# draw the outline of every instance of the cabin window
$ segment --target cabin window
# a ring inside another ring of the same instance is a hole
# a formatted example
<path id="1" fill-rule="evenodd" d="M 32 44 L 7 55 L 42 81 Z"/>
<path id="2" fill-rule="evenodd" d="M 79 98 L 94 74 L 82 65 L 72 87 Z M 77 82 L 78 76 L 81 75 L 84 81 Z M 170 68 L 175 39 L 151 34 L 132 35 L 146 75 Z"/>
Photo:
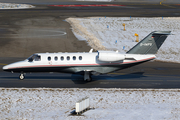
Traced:
<path id="1" fill-rule="evenodd" d="M 57 55 L 56 57 L 55 55 L 54 60 L 57 61 L 58 59 Z"/>
<path id="2" fill-rule="evenodd" d="M 79 56 L 79 60 L 82 60 L 82 56 Z"/>
<path id="3" fill-rule="evenodd" d="M 62 62 L 64 59 L 64 57 L 62 55 L 61 58 Z"/>
<path id="4" fill-rule="evenodd" d="M 76 56 L 73 56 L 73 60 L 76 60 Z"/>
<path id="5" fill-rule="evenodd" d="M 71 57 L 67 56 L 67 60 L 70 60 L 70 58 Z"/>
<path id="6" fill-rule="evenodd" d="M 49 61 L 51 61 L 51 57 L 49 55 L 48 60 Z"/>

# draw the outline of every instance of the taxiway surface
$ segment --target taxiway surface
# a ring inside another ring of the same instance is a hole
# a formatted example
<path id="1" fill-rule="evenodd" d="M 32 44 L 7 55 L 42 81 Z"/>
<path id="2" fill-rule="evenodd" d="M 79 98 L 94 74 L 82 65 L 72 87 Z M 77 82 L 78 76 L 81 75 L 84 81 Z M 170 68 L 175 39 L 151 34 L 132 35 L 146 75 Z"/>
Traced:
<path id="1" fill-rule="evenodd" d="M 83 81 L 83 76 L 75 74 L 53 73 L 31 73 L 25 74 L 25 79 L 23 80 L 19 80 L 19 73 L 9 73 L 1 71 L 0 72 L 0 87 L 12 87 L 12 88 L 16 87 L 21 88 L 21 87 L 30 88 L 40 88 L 44 87 L 51 88 L 150 88 L 163 89 L 176 88 L 180 88 L 180 76 L 179 72 L 180 70 L 180 64 L 172 63 L 161 62 L 153 61 L 154 62 L 149 62 L 138 65 L 127 69 L 112 73 L 101 75 L 96 76 L 92 76 L 93 81 L 89 82 Z M 17 61 L 20 58 L 16 58 Z"/>
<path id="2" fill-rule="evenodd" d="M 137 2 L 130 3 L 124 2 L 113 2 L 113 4 L 121 4 L 124 6 L 116 7 L 59 7 L 49 6 L 50 3 L 47 1 L 48 4 L 40 4 L 35 1 L 33 3 L 29 1 L 30 4 L 36 5 L 36 8 L 31 9 L 19 10 L 0 10 L 0 56 L 0 67 L 6 64 L 17 61 L 21 60 L 29 56 L 34 53 L 43 52 L 81 52 L 90 50 L 90 46 L 84 41 L 79 41 L 73 34 L 71 30 L 71 26 L 65 20 L 66 18 L 71 17 L 111 16 L 120 17 L 127 17 L 131 16 L 142 17 L 163 17 L 167 16 L 174 17 L 179 17 L 180 15 L 179 9 L 180 7 L 177 2 L 173 4 L 164 4 L 169 1 L 164 2 L 158 1 L 144 4 Z M 55 73 L 51 74 L 46 74 L 42 73 L 38 74 L 27 74 L 25 80 L 23 81 L 18 80 L 19 74 L 13 74 L 0 71 L 0 87 L 56 87 L 61 87 L 72 88 L 76 87 L 83 88 L 101 87 L 104 88 L 180 88 L 180 74 L 179 76 L 180 64 L 157 62 L 149 62 L 128 69 L 111 74 L 97 76 L 93 76 L 93 81 L 88 83 L 82 81 L 83 77 L 78 75 L 64 74 L 59 74 Z M 78 4 L 110 4 L 105 2 L 78 2 Z M 71 2 L 67 2 L 66 4 L 74 4 Z M 56 4 L 61 4 L 55 0 Z M 4 0 L 0 0 L 1 3 Z M 17 2 L 22 2 L 21 0 Z M 51 6 L 53 3 L 51 1 Z"/>

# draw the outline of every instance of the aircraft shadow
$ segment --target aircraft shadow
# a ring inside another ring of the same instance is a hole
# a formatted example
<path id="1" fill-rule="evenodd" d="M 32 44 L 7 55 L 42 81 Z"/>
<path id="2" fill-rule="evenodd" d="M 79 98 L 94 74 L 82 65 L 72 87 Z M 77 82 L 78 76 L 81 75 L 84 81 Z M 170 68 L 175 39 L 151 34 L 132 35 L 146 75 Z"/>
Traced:
<path id="1" fill-rule="evenodd" d="M 42 79 L 47 80 L 60 80 L 63 79 L 61 80 L 65 79 L 69 79 L 72 77 L 62 77 L 54 76 L 56 77 L 50 76 L 25 76 L 25 78 L 23 79 L 28 80 L 38 80 Z M 19 79 L 18 75 L 17 77 L 0 77 L 2 79 Z"/>
<path id="2" fill-rule="evenodd" d="M 135 79 L 144 77 L 148 77 L 144 75 L 144 72 L 134 72 L 136 73 L 132 73 L 123 75 L 117 75 L 111 74 L 113 75 L 106 74 L 104 75 L 92 76 L 92 80 L 93 81 L 87 82 L 83 80 L 83 75 L 81 79 L 76 79 L 79 77 L 73 77 L 73 74 L 71 80 L 76 84 L 87 84 L 99 81 L 100 80 L 108 80 L 106 81 L 113 80 L 119 80 L 120 81 L 126 79 Z"/>
<path id="3" fill-rule="evenodd" d="M 60 74 L 61 75 L 57 74 L 29 74 L 25 75 L 25 80 L 70 80 L 74 82 L 74 84 L 87 84 L 96 82 L 100 80 L 108 80 L 106 81 L 113 80 L 118 80 L 120 81 L 126 79 L 135 79 L 144 77 L 148 77 L 143 75 L 145 73 L 143 72 L 134 72 L 136 73 L 131 73 L 123 75 L 109 74 L 100 75 L 96 76 L 92 75 L 92 80 L 91 82 L 87 82 L 83 80 L 83 75 L 73 74 L 62 74 L 64 75 Z M 1 80 L 7 80 L 5 79 L 12 80 L 19 80 L 19 74 L 13 74 L 13 76 L 4 76 L 0 77 Z"/>

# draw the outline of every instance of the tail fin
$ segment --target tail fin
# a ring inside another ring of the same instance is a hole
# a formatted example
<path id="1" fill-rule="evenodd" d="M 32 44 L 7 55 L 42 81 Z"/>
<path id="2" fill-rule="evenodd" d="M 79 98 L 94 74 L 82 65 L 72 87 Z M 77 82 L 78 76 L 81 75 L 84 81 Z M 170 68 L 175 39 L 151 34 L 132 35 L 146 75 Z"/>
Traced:
<path id="1" fill-rule="evenodd" d="M 141 41 L 128 51 L 127 54 L 156 54 L 156 53 L 163 43 L 167 37 L 169 34 L 170 36 L 170 32 L 172 31 L 155 31 L 151 33 L 147 36 Z"/>

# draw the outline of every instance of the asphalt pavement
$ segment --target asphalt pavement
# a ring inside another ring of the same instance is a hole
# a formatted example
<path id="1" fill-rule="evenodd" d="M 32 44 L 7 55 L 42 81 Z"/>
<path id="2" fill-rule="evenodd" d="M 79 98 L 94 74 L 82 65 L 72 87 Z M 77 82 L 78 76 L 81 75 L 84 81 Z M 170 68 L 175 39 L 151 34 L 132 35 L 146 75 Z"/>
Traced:
<path id="1" fill-rule="evenodd" d="M 136 88 L 149 89 L 153 88 L 158 89 L 169 89 L 174 88 L 172 89 L 180 88 L 180 75 L 176 76 L 162 75 L 164 76 L 158 75 L 147 75 L 149 74 L 144 75 L 143 72 L 133 73 L 128 74 L 124 73 L 118 73 L 103 75 L 96 76 L 92 76 L 92 80 L 91 82 L 87 82 L 83 81 L 83 76 L 77 75 L 68 74 L 56 73 L 51 73 L 47 74 L 43 73 L 26 74 L 25 78 L 23 81 L 18 79 L 19 74 L 16 74 L 0 72 L 0 87 L 17 88 L 45 88 L 43 87 L 50 88 L 132 88 L 132 89 Z"/>
<path id="2" fill-rule="evenodd" d="M 21 88 L 25 87 L 26 88 L 45 88 L 43 87 L 50 88 L 142 88 L 147 89 L 151 88 L 162 89 L 167 89 L 174 88 L 172 89 L 180 88 L 180 73 L 179 75 L 180 68 L 180 64 L 174 63 L 170 63 L 154 61 L 144 63 L 130 68 L 111 73 L 96 76 L 92 75 L 92 80 L 91 82 L 87 82 L 83 80 L 83 76 L 81 75 L 74 74 L 56 73 L 26 73 L 25 75 L 25 79 L 23 80 L 19 80 L 19 77 L 20 73 L 13 73 L 0 71 L 0 87 L 6 87 L 15 88 L 13 87 Z M 8 58 L 0 58 L 1 61 L 8 62 L 23 60 L 25 58 L 16 58 L 12 59 Z M 2 63 L 0 66 L 3 66 Z"/>

